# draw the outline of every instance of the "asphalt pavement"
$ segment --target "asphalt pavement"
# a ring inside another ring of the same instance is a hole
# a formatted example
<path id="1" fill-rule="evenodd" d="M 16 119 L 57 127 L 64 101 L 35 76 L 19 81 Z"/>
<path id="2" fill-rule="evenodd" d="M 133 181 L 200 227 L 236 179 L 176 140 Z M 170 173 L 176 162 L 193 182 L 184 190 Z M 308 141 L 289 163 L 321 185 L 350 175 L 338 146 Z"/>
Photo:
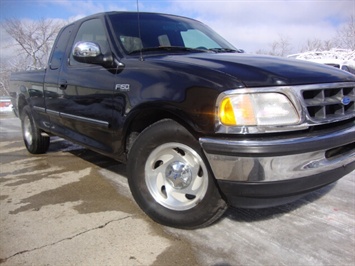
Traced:
<path id="1" fill-rule="evenodd" d="M 128 187 L 125 166 L 113 160 L 58 138 L 53 138 L 47 154 L 34 156 L 27 153 L 22 141 L 19 120 L 10 114 L 0 114 L 0 265 L 24 265 L 201 265 L 344 265 L 355 266 L 355 171 L 333 184 L 310 194 L 294 203 L 272 208 L 255 210 L 247 209 L 229 209 L 218 222 L 207 228 L 196 230 L 181 230 L 162 226 L 153 222 L 141 211 L 132 198 Z"/>

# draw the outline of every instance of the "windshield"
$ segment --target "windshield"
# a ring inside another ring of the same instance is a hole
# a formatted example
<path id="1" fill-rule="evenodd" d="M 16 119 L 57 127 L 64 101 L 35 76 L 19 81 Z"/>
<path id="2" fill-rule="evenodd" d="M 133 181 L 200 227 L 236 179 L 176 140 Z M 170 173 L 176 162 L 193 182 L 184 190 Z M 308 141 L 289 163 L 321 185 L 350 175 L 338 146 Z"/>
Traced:
<path id="1" fill-rule="evenodd" d="M 157 49 L 170 47 L 174 47 L 173 51 L 176 51 L 176 48 L 185 48 L 184 51 L 191 51 L 196 50 L 201 51 L 228 52 L 237 51 L 234 47 L 207 26 L 197 21 L 181 17 L 168 15 L 149 13 L 139 13 L 139 24 L 138 22 L 138 13 L 117 13 L 109 15 L 109 19 L 111 23 L 115 36 L 127 54 L 143 51 L 152 51 L 156 48 Z M 172 51 L 172 49 L 164 49 L 164 51 Z"/>

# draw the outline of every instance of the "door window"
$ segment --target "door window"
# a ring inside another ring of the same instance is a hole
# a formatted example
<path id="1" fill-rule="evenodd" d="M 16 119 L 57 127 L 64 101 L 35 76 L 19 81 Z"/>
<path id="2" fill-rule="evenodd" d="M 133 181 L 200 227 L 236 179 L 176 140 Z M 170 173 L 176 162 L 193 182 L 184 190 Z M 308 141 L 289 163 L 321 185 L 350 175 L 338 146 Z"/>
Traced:
<path id="1" fill-rule="evenodd" d="M 99 45 L 101 50 L 102 54 L 106 54 L 109 50 L 109 47 L 107 37 L 105 31 L 104 25 L 103 25 L 101 20 L 99 19 L 93 19 L 91 20 L 85 21 L 80 27 L 78 31 L 74 41 L 74 46 L 77 42 L 84 41 L 93 42 Z M 70 65 L 78 65 L 78 64 L 82 65 L 82 63 L 77 62 L 73 57 L 71 53 L 70 60 Z"/>

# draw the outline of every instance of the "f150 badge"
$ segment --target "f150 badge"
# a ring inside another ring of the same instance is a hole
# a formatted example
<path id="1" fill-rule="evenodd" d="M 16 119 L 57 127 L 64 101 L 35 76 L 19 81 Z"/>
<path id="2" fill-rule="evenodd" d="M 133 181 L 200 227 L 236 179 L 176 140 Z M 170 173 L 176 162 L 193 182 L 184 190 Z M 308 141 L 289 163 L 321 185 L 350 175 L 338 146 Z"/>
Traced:
<path id="1" fill-rule="evenodd" d="M 116 90 L 124 92 L 130 91 L 130 84 L 116 84 L 115 89 Z"/>

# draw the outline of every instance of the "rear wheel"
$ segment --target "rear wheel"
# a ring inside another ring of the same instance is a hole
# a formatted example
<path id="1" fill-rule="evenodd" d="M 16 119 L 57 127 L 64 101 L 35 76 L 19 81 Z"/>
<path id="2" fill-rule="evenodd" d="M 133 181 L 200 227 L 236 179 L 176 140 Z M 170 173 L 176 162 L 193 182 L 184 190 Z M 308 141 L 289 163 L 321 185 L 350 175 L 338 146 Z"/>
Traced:
<path id="1" fill-rule="evenodd" d="M 29 106 L 25 106 L 23 109 L 21 118 L 22 132 L 23 137 L 25 145 L 28 151 L 33 154 L 40 154 L 44 153 L 48 150 L 50 142 L 50 138 L 47 136 L 42 136 L 41 133 L 40 129 L 38 129 L 34 120 L 32 114 L 31 110 Z"/>
<path id="2" fill-rule="evenodd" d="M 199 144 L 191 134 L 182 126 L 172 120 L 162 120 L 152 125 L 140 134 L 133 146 L 129 155 L 128 172 L 129 170 L 129 182 L 130 188 L 135 199 L 144 212 L 154 220 L 162 224 L 174 227 L 189 229 L 197 228 L 206 226 L 212 223 L 220 217 L 224 212 L 226 208 L 226 204 L 221 197 L 217 188 L 213 177 L 204 160 L 204 157 Z"/>

